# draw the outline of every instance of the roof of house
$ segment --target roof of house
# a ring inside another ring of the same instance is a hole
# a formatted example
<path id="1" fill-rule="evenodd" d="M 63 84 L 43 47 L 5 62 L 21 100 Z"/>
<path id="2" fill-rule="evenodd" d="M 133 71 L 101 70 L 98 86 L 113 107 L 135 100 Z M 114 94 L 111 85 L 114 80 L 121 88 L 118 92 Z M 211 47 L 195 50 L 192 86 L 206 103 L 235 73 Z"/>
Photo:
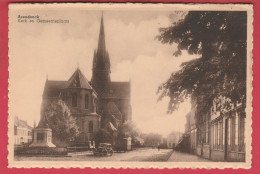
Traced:
<path id="1" fill-rule="evenodd" d="M 15 115 L 14 124 L 15 126 L 20 127 L 31 129 L 33 128 L 27 124 L 29 123 L 25 122 L 27 121 L 21 120 L 16 116 Z"/>

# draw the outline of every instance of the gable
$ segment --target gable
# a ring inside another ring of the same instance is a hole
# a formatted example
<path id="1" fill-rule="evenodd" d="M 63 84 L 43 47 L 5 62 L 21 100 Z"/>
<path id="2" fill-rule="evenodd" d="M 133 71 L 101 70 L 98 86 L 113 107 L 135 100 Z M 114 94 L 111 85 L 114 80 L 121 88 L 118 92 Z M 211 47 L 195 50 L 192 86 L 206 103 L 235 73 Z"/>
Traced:
<path id="1" fill-rule="evenodd" d="M 92 89 L 92 88 L 87 79 L 84 75 L 80 70 L 78 67 L 77 69 L 70 78 L 67 83 L 66 87 L 69 88 L 79 88 Z"/>

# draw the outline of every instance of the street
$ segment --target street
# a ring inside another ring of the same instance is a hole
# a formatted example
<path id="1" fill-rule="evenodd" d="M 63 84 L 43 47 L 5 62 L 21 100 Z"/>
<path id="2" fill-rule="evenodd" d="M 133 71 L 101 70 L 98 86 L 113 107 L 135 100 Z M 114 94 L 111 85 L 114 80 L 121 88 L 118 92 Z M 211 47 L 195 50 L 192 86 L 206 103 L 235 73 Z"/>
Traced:
<path id="1" fill-rule="evenodd" d="M 169 156 L 168 162 L 211 162 L 210 160 L 202 158 L 192 154 L 185 153 L 174 151 L 170 157 Z"/>
<path id="2" fill-rule="evenodd" d="M 135 150 L 124 153 L 120 153 L 114 152 L 115 153 L 111 156 L 94 156 L 92 152 L 72 153 L 69 154 L 69 157 L 33 157 L 19 156 L 15 156 L 15 160 L 22 161 L 141 161 L 156 162 L 177 161 L 200 161 L 202 162 L 209 161 L 198 157 L 194 155 L 186 154 L 172 151 L 172 149 L 160 149 L 162 150 L 147 148 L 143 148 L 141 149 L 135 149 Z"/>

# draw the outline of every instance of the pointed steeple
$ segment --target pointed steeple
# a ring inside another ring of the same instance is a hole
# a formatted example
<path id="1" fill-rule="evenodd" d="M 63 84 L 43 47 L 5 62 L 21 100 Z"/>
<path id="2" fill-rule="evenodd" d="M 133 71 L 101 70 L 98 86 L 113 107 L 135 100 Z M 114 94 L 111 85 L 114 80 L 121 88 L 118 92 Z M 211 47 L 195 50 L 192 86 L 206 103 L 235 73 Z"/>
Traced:
<path id="1" fill-rule="evenodd" d="M 103 16 L 103 12 L 102 12 L 100 24 L 100 29 L 99 34 L 98 45 L 97 50 L 94 51 L 93 64 L 92 73 L 93 71 L 92 78 L 92 84 L 95 90 L 99 93 L 99 92 L 104 93 L 104 92 L 109 90 L 110 80 L 110 62 L 109 55 L 106 49 L 105 39 L 104 20 Z"/>
<path id="2" fill-rule="evenodd" d="M 105 71 L 103 70 L 110 71 L 110 62 L 108 53 L 106 49 L 105 37 L 104 24 L 103 13 L 102 13 L 100 25 L 99 37 L 97 50 L 96 51 L 96 55 L 94 55 L 94 59 L 95 65 L 94 63 L 93 69 L 100 70 Z"/>
<path id="3" fill-rule="evenodd" d="M 103 11 L 102 13 L 100 27 L 99 39 L 98 44 L 98 48 L 97 52 L 101 52 L 105 54 L 106 53 L 105 38 L 104 24 L 103 15 Z"/>

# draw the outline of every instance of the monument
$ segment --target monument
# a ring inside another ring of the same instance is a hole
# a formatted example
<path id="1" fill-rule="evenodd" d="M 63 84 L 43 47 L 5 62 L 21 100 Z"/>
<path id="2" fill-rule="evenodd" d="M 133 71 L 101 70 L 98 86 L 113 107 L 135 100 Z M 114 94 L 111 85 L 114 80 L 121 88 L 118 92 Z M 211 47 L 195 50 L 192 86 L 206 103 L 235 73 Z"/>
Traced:
<path id="1" fill-rule="evenodd" d="M 42 116 L 40 121 L 37 127 L 33 129 L 33 141 L 30 147 L 56 147 L 52 142 L 52 129 L 49 128 L 46 118 L 46 116 Z"/>

